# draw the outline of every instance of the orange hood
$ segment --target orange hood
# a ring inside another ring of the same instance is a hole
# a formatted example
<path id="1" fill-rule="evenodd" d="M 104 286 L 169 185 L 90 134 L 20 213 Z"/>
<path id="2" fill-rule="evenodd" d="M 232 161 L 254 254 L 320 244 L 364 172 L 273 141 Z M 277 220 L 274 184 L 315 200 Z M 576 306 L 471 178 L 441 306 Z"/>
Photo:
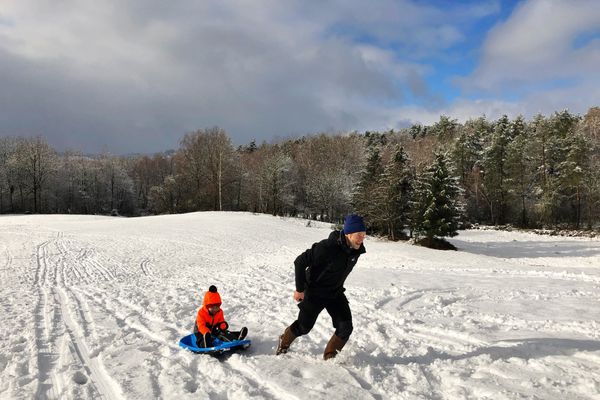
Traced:
<path id="1" fill-rule="evenodd" d="M 221 298 L 217 290 L 216 286 L 212 285 L 211 285 L 208 291 L 205 293 L 203 301 L 203 306 L 215 305 L 219 305 L 219 307 L 222 303 Z"/>

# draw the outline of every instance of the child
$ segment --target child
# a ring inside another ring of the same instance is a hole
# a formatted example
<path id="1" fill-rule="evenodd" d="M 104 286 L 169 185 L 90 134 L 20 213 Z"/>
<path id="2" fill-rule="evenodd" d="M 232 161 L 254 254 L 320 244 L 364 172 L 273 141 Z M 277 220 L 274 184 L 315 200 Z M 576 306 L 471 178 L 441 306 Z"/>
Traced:
<path id="1" fill-rule="evenodd" d="M 243 327 L 240 331 L 228 331 L 228 324 L 224 318 L 224 314 L 220 307 L 222 303 L 221 298 L 215 286 L 211 285 L 208 291 L 205 293 L 202 307 L 198 311 L 194 328 L 194 332 L 196 340 L 197 347 L 213 347 L 213 339 L 217 338 L 223 341 L 241 340 L 245 338 L 248 332 L 247 328 Z"/>

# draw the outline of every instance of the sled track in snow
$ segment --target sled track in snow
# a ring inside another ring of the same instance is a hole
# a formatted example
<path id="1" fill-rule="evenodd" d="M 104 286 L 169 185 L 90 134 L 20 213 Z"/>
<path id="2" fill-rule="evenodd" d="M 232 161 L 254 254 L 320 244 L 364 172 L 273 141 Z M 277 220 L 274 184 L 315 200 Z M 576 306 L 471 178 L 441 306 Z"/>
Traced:
<path id="1" fill-rule="evenodd" d="M 190 380 L 186 382 L 185 387 L 189 393 L 195 393 L 200 386 L 197 382 L 202 381 L 202 391 L 217 398 L 223 397 L 222 387 L 212 384 L 209 376 L 204 376 L 208 367 L 205 365 L 201 368 L 197 367 L 199 362 L 210 363 L 212 358 L 201 358 L 197 355 L 189 355 L 176 344 L 181 332 L 186 330 L 186 328 L 166 323 L 161 319 L 145 311 L 143 307 L 117 297 L 110 297 L 100 291 L 77 291 L 77 296 L 88 300 L 99 310 L 98 314 L 108 318 L 113 318 L 123 333 L 122 341 L 130 334 L 140 334 L 149 340 L 153 349 L 165 349 L 163 351 L 170 352 L 171 356 L 167 357 L 155 354 L 145 349 L 150 343 L 140 346 L 139 350 L 148 352 L 145 364 L 152 366 L 148 371 L 144 371 L 149 379 L 153 397 L 158 398 L 163 397 L 159 378 L 164 371 L 178 370 L 190 375 Z M 215 365 L 211 364 L 210 368 L 223 368 L 226 373 L 222 363 Z M 170 337 L 174 339 L 164 336 L 166 331 Z"/>
<path id="2" fill-rule="evenodd" d="M 9 249 L 7 248 L 6 247 L 5 252 L 6 261 L 4 265 L 0 270 L 0 276 L 4 276 L 8 277 L 11 272 L 12 262 L 13 264 L 13 258 L 11 253 Z"/>
<path id="3" fill-rule="evenodd" d="M 123 398 L 119 387 L 106 372 L 100 357 L 91 357 L 88 346 L 84 339 L 90 335 L 91 329 L 84 312 L 86 308 L 76 296 L 74 303 L 70 296 L 70 290 L 65 279 L 65 271 L 74 259 L 63 243 L 63 235 L 60 231 L 56 237 L 37 246 L 36 259 L 36 275 L 35 282 L 38 289 L 38 304 L 35 311 L 35 325 L 38 371 L 38 386 L 35 398 L 60 398 L 65 395 L 64 390 L 69 379 L 74 379 L 72 365 L 68 364 L 71 357 L 77 366 L 85 371 L 96 394 L 101 397 L 109 399 L 118 399 Z M 57 251 L 54 255 L 48 249 L 53 244 Z M 76 315 L 81 322 L 81 326 L 72 315 Z"/>
<path id="4" fill-rule="evenodd" d="M 140 267 L 144 275 L 149 276 L 155 275 L 154 274 L 153 269 L 152 269 L 150 264 L 151 262 L 151 260 L 147 258 L 146 258 L 142 260 L 140 264 Z"/>
<path id="5" fill-rule="evenodd" d="M 96 389 L 104 398 L 113 399 L 119 399 L 123 398 L 118 385 L 107 373 L 99 356 L 92 358 L 88 347 L 81 334 L 75 333 L 79 328 L 70 315 L 68 306 L 69 302 L 65 288 L 59 288 L 59 298 L 61 305 L 62 317 L 74 351 L 79 361 L 87 373 Z"/>
<path id="6" fill-rule="evenodd" d="M 256 369 L 239 359 L 231 360 L 227 359 L 226 362 L 234 371 L 240 373 L 249 384 L 251 386 L 257 389 L 261 389 L 261 396 L 264 396 L 266 391 L 270 397 L 263 397 L 269 399 L 295 399 L 300 400 L 300 398 L 289 393 L 277 385 L 272 383 L 267 380 L 263 379 L 257 374 Z"/>
<path id="7" fill-rule="evenodd" d="M 36 255 L 36 269 L 34 281 L 34 285 L 41 286 L 45 284 L 47 267 L 46 262 L 47 256 L 47 247 L 52 241 L 52 239 L 37 245 Z"/>
<path id="8" fill-rule="evenodd" d="M 8 271 L 12 265 L 13 259 L 12 255 L 8 248 L 5 250 L 6 258 L 6 262 L 4 266 L 4 270 Z"/>
<path id="9" fill-rule="evenodd" d="M 94 252 L 87 249 L 80 249 L 70 240 L 61 240 L 56 244 L 62 256 L 68 263 L 69 267 L 68 271 L 75 281 L 81 280 L 87 283 L 98 281 L 108 281 L 116 279 L 116 275 L 96 259 Z"/>
<path id="10" fill-rule="evenodd" d="M 131 304 L 115 298 L 109 298 L 100 292 L 89 293 L 85 292 L 79 292 L 79 294 L 97 305 L 103 311 L 102 315 L 107 316 L 111 316 L 116 320 L 118 325 L 143 334 L 155 342 L 161 345 L 165 345 L 175 349 L 179 348 L 177 344 L 156 333 L 155 325 L 160 325 L 162 329 L 170 331 L 175 338 L 183 328 L 166 324 L 156 317 L 149 317 L 142 314 L 147 314 L 143 309 L 135 307 Z"/>
<path id="11" fill-rule="evenodd" d="M 223 397 L 222 388 L 207 383 L 211 381 L 209 376 L 204 377 L 206 366 L 198 369 L 198 362 L 209 363 L 214 360 L 208 357 L 204 358 L 197 355 L 190 355 L 179 347 L 170 337 L 178 338 L 187 328 L 166 323 L 160 318 L 146 311 L 143 307 L 117 297 L 109 297 L 99 291 L 77 292 L 77 295 L 85 298 L 101 309 L 100 314 L 106 317 L 112 316 L 117 322 L 126 336 L 130 332 L 140 333 L 150 341 L 154 343 L 153 347 L 160 347 L 177 351 L 177 356 L 169 358 L 152 356 L 145 362 L 152 366 L 148 376 L 154 397 L 162 397 L 162 392 L 159 377 L 163 372 L 177 368 L 190 374 L 190 379 L 185 386 L 190 393 L 195 393 L 199 388 L 198 379 L 202 381 L 203 392 L 216 397 Z M 225 373 L 234 373 L 239 375 L 249 387 L 263 391 L 262 395 L 269 393 L 266 398 L 279 399 L 285 399 L 294 398 L 279 389 L 270 385 L 259 377 L 252 368 L 241 361 L 232 362 L 228 359 L 215 365 L 211 364 L 210 368 L 220 368 Z"/>

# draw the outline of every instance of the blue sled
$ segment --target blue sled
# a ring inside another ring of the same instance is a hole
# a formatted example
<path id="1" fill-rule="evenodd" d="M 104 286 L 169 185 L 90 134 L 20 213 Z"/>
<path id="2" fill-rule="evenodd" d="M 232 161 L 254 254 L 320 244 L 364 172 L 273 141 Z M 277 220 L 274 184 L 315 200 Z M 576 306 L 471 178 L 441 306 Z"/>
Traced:
<path id="1" fill-rule="evenodd" d="M 179 344 L 180 347 L 187 349 L 195 353 L 202 354 L 221 354 L 229 351 L 241 349 L 246 349 L 251 346 L 251 341 L 247 339 L 241 340 L 236 340 L 229 342 L 224 342 L 217 338 L 213 339 L 214 346 L 206 348 L 202 347 L 196 347 L 194 334 L 190 334 L 180 339 Z"/>

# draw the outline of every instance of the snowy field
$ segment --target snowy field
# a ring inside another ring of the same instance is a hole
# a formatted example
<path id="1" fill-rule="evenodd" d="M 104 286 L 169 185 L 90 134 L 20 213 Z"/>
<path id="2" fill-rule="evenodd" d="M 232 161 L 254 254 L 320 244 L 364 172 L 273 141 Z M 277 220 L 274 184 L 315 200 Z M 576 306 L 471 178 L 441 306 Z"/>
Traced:
<path id="1" fill-rule="evenodd" d="M 451 240 L 460 250 L 447 252 L 366 238 L 366 252 L 345 284 L 354 317 L 355 331 L 343 352 L 334 361 L 324 362 L 321 354 L 332 332 L 330 317 L 323 312 L 311 334 L 296 340 L 287 356 L 273 356 L 277 337 L 298 313 L 293 298 L 293 259 L 313 243 L 328 236 L 329 224 L 306 225 L 306 221 L 243 213 L 198 213 L 129 219 L 87 216 L 2 216 L 0 220 L 0 398 L 223 399 L 600 399 L 600 240 L 540 236 L 514 232 L 466 231 Z M 204 292 L 213 283 L 223 296 L 225 316 L 233 328 L 248 326 L 253 344 L 249 350 L 220 358 L 193 354 L 178 347 L 180 337 L 190 332 Z"/>

